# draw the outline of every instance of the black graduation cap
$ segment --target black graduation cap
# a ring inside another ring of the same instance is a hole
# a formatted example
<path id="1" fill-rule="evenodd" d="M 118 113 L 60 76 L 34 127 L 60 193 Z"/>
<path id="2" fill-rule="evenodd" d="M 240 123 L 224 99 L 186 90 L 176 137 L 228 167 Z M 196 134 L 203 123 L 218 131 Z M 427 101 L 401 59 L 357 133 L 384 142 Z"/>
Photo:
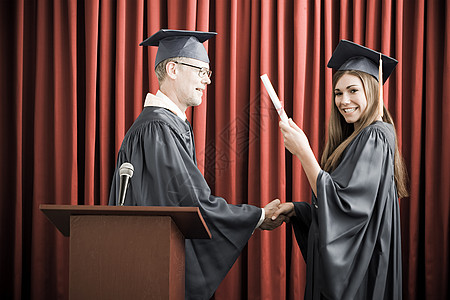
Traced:
<path id="1" fill-rule="evenodd" d="M 379 81 L 379 65 L 380 53 L 347 40 L 341 40 L 335 50 L 327 65 L 327 67 L 337 70 L 358 70 L 369 74 L 373 76 Z M 398 61 L 381 53 L 382 61 L 383 85 L 396 66 Z"/>
<path id="2" fill-rule="evenodd" d="M 158 49 L 155 61 L 155 68 L 161 62 L 166 59 L 176 57 L 184 57 L 196 59 L 209 63 L 209 58 L 206 50 L 202 43 L 218 33 L 212 32 L 191 31 L 183 30 L 178 30 L 162 29 L 143 41 L 139 46 L 158 46 Z"/>

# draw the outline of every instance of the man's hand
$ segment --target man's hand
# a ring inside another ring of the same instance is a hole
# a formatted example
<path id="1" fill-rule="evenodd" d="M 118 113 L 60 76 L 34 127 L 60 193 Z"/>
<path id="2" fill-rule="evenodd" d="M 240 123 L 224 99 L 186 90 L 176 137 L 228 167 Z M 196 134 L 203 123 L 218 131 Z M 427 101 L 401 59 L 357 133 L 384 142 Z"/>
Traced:
<path id="1" fill-rule="evenodd" d="M 272 218 L 266 218 L 260 226 L 259 228 L 263 230 L 272 230 L 282 225 L 284 221 L 285 222 L 289 222 L 289 218 L 283 215 L 281 215 L 275 220 L 270 219 Z"/>
<path id="2" fill-rule="evenodd" d="M 272 218 L 273 214 L 277 211 L 280 204 L 280 200 L 279 199 L 275 199 L 264 207 L 265 213 L 265 219 L 259 228 L 263 230 L 272 230 L 278 227 L 282 224 L 285 219 L 284 216 L 282 217 L 277 218 L 276 220 L 272 220 Z"/>

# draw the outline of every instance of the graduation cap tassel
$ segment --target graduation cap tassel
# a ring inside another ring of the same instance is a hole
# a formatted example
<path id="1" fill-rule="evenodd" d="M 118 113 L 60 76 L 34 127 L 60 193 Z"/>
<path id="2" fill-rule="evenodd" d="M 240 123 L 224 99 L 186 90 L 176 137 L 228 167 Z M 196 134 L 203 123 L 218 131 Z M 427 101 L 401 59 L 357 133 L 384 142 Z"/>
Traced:
<path id="1" fill-rule="evenodd" d="M 380 52 L 379 67 L 379 74 L 378 79 L 379 77 L 379 113 L 382 118 L 383 116 L 383 80 L 382 61 L 382 57 Z"/>

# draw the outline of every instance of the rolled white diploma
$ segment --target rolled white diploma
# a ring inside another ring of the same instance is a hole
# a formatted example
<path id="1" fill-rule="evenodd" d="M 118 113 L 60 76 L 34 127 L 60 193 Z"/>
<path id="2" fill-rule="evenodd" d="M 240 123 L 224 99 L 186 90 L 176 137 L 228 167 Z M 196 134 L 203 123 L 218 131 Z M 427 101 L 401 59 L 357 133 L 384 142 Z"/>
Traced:
<path id="1" fill-rule="evenodd" d="M 260 77 L 271 99 L 274 106 L 282 121 L 288 123 L 288 118 L 274 89 L 266 73 L 260 76 Z"/>

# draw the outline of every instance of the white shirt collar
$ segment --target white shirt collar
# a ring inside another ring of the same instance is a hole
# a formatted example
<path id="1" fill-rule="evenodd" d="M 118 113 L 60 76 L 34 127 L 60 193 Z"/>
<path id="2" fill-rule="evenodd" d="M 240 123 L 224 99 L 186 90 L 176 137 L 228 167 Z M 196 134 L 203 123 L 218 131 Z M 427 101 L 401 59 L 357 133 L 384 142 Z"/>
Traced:
<path id="1" fill-rule="evenodd" d="M 165 108 L 171 111 L 180 118 L 184 121 L 187 119 L 185 113 L 181 111 L 179 107 L 163 93 L 159 90 L 158 90 L 155 96 L 154 94 L 149 93 L 148 92 L 144 103 L 144 107 L 151 106 L 160 107 Z"/>

